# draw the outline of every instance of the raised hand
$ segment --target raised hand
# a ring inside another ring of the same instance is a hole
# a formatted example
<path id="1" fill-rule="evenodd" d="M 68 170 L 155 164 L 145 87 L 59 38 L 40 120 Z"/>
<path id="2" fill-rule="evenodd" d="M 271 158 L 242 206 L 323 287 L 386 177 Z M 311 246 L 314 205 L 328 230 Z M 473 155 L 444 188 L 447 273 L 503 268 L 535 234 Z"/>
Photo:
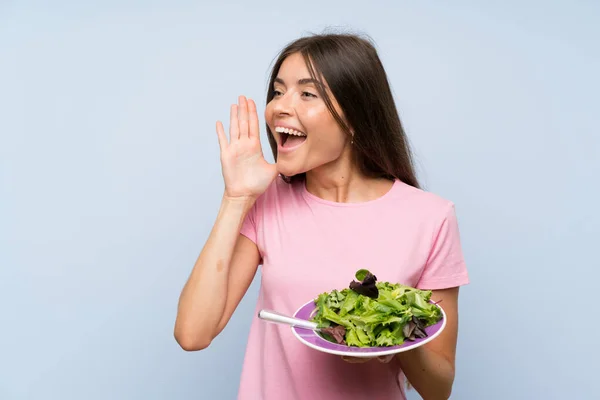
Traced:
<path id="1" fill-rule="evenodd" d="M 225 195 L 229 198 L 256 198 L 264 192 L 278 174 L 275 164 L 268 163 L 264 158 L 260 141 L 258 116 L 255 102 L 240 95 L 237 105 L 232 105 L 230 112 L 229 140 L 228 142 L 222 122 L 218 121 L 216 127 L 220 149 L 220 156 L 225 186 Z"/>

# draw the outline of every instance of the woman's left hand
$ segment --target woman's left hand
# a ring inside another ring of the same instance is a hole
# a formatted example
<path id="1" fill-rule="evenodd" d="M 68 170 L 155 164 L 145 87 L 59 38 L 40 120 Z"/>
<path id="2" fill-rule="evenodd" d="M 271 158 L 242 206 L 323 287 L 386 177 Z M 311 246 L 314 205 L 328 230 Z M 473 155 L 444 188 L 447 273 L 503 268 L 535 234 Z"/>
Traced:
<path id="1" fill-rule="evenodd" d="M 375 359 L 382 363 L 389 363 L 394 357 L 394 355 L 385 355 L 387 356 L 371 357 L 355 357 L 341 356 L 342 359 L 347 362 L 352 363 L 364 363 L 369 361 Z"/>

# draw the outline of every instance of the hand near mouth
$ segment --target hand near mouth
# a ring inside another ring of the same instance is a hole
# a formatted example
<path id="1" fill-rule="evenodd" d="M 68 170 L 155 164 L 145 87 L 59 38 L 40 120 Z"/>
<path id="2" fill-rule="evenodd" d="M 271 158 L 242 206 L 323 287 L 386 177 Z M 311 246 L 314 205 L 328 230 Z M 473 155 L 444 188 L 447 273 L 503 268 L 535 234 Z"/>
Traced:
<path id="1" fill-rule="evenodd" d="M 260 139 L 259 123 L 256 105 L 253 100 L 240 96 L 237 105 L 232 105 L 230 113 L 229 140 L 228 142 L 223 125 L 219 120 L 217 124 L 217 131 L 220 149 L 220 156 L 225 186 L 225 196 L 229 198 L 257 198 L 265 191 L 277 175 L 276 165 L 267 162 L 263 155 Z"/>

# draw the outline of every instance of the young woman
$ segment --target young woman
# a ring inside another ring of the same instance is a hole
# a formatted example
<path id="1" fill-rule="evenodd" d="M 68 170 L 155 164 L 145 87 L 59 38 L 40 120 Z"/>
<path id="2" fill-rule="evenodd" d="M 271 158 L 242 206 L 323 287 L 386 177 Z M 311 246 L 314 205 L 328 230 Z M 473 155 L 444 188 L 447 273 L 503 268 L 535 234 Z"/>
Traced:
<path id="1" fill-rule="evenodd" d="M 219 121 L 217 127 L 225 189 L 216 222 L 181 294 L 175 328 L 175 338 L 184 350 L 203 350 L 223 330 L 262 264 L 262 281 L 256 310 L 267 308 L 292 315 L 298 307 L 323 292 L 345 287 L 359 268 L 369 269 L 382 281 L 395 282 L 433 291 L 433 299 L 439 301 L 447 315 L 447 326 L 443 333 L 425 346 L 387 358 L 374 360 L 344 359 L 307 348 L 294 338 L 289 328 L 253 319 L 239 391 L 239 399 L 289 400 L 296 399 L 403 399 L 405 377 L 424 399 L 448 399 L 453 385 L 458 324 L 458 287 L 468 283 L 468 275 L 463 258 L 454 206 L 451 202 L 420 189 L 413 168 L 409 146 L 403 130 L 385 72 L 375 48 L 368 40 L 352 35 L 314 35 L 294 41 L 282 51 L 272 70 L 265 113 L 266 129 L 276 163 L 270 165 L 263 156 L 259 136 L 259 125 L 255 102 L 240 95 L 238 104 L 231 107 L 229 139 Z"/>

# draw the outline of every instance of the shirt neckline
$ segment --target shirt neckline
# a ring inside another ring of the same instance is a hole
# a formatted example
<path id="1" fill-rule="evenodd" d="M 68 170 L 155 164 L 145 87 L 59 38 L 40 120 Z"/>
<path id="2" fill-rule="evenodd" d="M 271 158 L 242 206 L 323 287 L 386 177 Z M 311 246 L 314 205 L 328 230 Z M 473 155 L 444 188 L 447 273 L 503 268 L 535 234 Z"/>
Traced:
<path id="1" fill-rule="evenodd" d="M 308 201 L 316 202 L 322 204 L 334 207 L 363 207 L 371 205 L 383 201 L 387 198 L 391 196 L 398 186 L 400 185 L 401 181 L 397 179 L 395 179 L 390 189 L 380 197 L 370 200 L 362 202 L 339 202 L 328 200 L 323 199 L 309 192 L 306 187 L 306 182 L 304 181 L 300 182 L 302 196 Z"/>

